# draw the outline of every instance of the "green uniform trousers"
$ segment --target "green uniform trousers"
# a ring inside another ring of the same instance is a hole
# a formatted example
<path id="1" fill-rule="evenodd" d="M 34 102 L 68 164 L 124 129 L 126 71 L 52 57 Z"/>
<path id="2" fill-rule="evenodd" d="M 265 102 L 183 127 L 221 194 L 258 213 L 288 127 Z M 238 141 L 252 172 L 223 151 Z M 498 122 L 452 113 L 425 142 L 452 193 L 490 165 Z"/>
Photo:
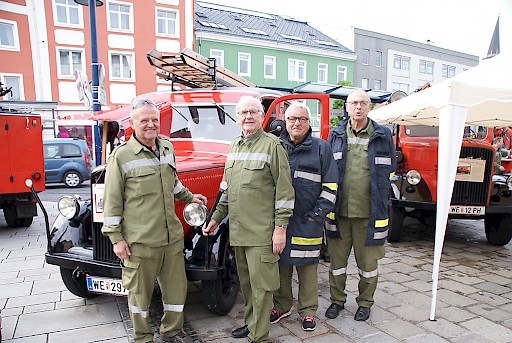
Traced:
<path id="1" fill-rule="evenodd" d="M 300 316 L 314 316 L 318 308 L 318 284 L 317 263 L 316 263 L 299 266 L 295 266 L 297 273 L 299 282 L 298 303 L 298 312 Z M 280 282 L 281 286 L 278 290 L 274 292 L 274 308 L 281 312 L 288 312 L 291 308 L 293 304 L 292 285 L 292 280 L 293 266 L 291 265 L 280 264 L 279 268 L 280 276 Z"/>
<path id="2" fill-rule="evenodd" d="M 365 246 L 366 232 L 369 218 L 356 218 L 338 217 L 339 222 L 342 227 L 341 233 L 342 239 L 328 237 L 328 247 L 331 260 L 329 277 L 331 301 L 334 303 L 345 304 L 347 296 L 345 290 L 347 274 L 348 259 L 353 246 L 356 261 L 359 271 L 360 279 L 358 284 L 359 294 L 356 299 L 358 306 L 371 307 L 374 303 L 374 294 L 377 286 L 378 278 L 378 260 L 384 256 L 384 246 Z"/>
<path id="3" fill-rule="evenodd" d="M 187 281 L 185 272 L 183 250 L 183 240 L 161 247 L 150 247 L 139 244 L 134 244 L 130 247 L 132 255 L 127 260 L 123 260 L 123 270 L 122 274 L 124 287 L 128 290 L 128 305 L 133 326 L 135 342 L 153 342 L 153 332 L 148 323 L 149 308 L 156 281 L 157 280 L 162 293 L 163 311 L 160 328 L 160 336 L 165 337 L 172 337 L 181 331 L 183 326 L 183 312 L 187 291 Z"/>
<path id="4" fill-rule="evenodd" d="M 270 324 L 269 317 L 272 306 L 272 298 L 273 292 L 279 288 L 279 255 L 272 253 L 272 245 L 255 247 L 247 246 L 234 246 L 235 254 L 240 285 L 244 300 L 244 320 L 250 331 L 248 338 L 252 341 L 257 342 L 268 342 Z"/>

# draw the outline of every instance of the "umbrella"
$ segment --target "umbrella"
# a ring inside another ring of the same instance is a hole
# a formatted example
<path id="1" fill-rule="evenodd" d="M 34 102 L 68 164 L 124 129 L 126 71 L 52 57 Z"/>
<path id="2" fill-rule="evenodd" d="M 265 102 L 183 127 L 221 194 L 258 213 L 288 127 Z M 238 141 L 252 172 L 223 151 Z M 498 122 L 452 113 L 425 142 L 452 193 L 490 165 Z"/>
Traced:
<path id="1" fill-rule="evenodd" d="M 434 257 L 432 275 L 432 299 L 429 319 L 434 321 L 439 269 L 449 209 L 463 134 L 464 125 L 497 126 L 508 126 L 512 121 L 512 55 L 509 51 L 483 61 L 479 65 L 431 87 L 385 106 L 380 107 L 370 112 L 369 116 L 380 123 L 394 123 L 404 125 L 422 125 L 439 126 L 438 175 L 438 197 Z"/>

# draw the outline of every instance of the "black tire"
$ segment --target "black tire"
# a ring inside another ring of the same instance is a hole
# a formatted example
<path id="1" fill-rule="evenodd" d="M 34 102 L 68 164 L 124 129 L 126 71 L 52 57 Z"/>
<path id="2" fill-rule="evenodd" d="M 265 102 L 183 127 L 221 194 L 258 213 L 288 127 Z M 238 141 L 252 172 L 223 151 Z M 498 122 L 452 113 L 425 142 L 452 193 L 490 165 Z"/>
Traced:
<path id="1" fill-rule="evenodd" d="M 80 274 L 78 278 L 73 278 L 73 270 L 64 267 L 60 267 L 60 271 L 63 282 L 68 290 L 73 294 L 79 297 L 87 299 L 93 298 L 99 295 L 88 291 L 87 287 L 85 274 Z"/>
<path id="2" fill-rule="evenodd" d="M 391 204 L 390 205 L 389 228 L 388 232 L 387 241 L 391 243 L 392 242 L 398 242 L 401 236 L 402 228 L 405 217 L 405 208 L 395 207 Z"/>
<path id="3" fill-rule="evenodd" d="M 8 226 L 12 228 L 23 227 L 27 227 L 31 225 L 33 221 L 33 217 L 23 218 L 19 218 L 18 219 L 15 205 L 9 205 L 4 207 L 3 211 L 4 213 L 4 217 Z"/>
<path id="4" fill-rule="evenodd" d="M 76 171 L 72 170 L 65 173 L 63 178 L 63 182 L 66 186 L 70 188 L 74 188 L 78 187 L 82 184 L 83 180 L 81 174 Z"/>
<path id="5" fill-rule="evenodd" d="M 488 242 L 493 245 L 502 246 L 507 244 L 511 241 L 512 237 L 512 218 L 511 214 L 489 214 L 485 216 L 484 224 L 485 226 L 485 232 Z"/>
<path id="6" fill-rule="evenodd" d="M 219 264 L 224 266 L 220 278 L 216 280 L 202 280 L 202 290 L 203 300 L 208 310 L 213 313 L 220 315 L 226 315 L 231 310 L 235 303 L 238 295 L 240 285 L 237 272 L 234 250 L 226 241 L 226 235 L 223 239 L 224 243 L 221 249 L 224 253 L 219 256 L 223 257 Z"/>

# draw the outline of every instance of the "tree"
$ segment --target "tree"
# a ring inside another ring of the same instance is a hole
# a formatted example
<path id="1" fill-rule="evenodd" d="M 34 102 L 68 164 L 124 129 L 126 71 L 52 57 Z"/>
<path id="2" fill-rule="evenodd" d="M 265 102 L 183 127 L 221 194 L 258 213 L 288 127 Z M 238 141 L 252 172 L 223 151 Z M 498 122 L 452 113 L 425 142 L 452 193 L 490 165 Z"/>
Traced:
<path id="1" fill-rule="evenodd" d="M 344 106 L 345 100 L 341 100 L 337 99 L 339 100 L 334 100 L 332 107 L 334 109 L 338 109 L 343 110 Z M 332 127 L 336 126 L 338 122 L 342 119 L 342 116 L 334 116 L 330 118 L 330 127 Z M 338 85 L 344 86 L 348 86 L 352 87 L 354 85 L 349 81 L 342 81 L 338 82 Z"/>

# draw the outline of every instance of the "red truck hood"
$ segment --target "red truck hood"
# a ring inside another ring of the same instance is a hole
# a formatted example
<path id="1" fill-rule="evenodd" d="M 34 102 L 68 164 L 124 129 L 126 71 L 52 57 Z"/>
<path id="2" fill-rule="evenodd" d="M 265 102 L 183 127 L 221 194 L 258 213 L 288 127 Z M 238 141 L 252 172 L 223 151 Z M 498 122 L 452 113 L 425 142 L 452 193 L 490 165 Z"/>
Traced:
<path id="1" fill-rule="evenodd" d="M 227 154 L 230 142 L 228 141 L 188 139 L 171 139 L 174 148 L 178 172 L 183 172 L 207 168 L 224 167 Z"/>

